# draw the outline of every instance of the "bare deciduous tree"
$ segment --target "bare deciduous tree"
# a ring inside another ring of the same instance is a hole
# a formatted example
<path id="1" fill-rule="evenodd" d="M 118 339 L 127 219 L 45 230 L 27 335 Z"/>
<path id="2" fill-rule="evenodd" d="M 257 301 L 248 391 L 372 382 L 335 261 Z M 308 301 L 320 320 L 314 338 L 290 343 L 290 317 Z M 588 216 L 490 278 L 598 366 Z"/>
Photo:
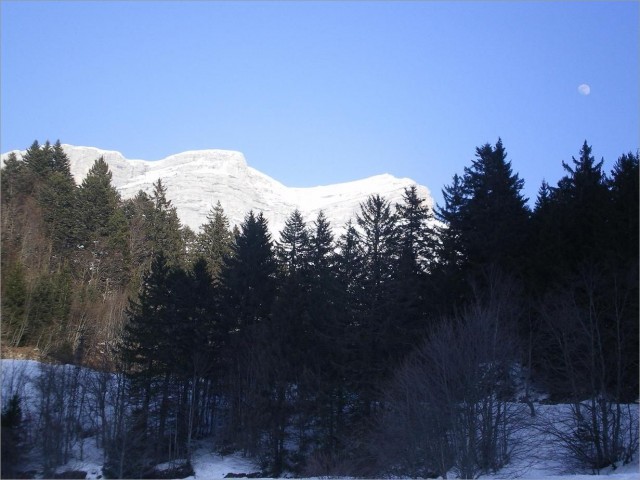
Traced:
<path id="1" fill-rule="evenodd" d="M 491 291 L 484 301 L 479 300 L 458 318 L 443 320 L 418 351 L 413 354 L 396 373 L 384 399 L 387 408 L 374 441 L 377 453 L 395 474 L 414 476 L 444 476 L 451 471 L 464 478 L 473 478 L 481 474 L 496 472 L 512 460 L 519 446 L 517 433 L 524 425 L 526 407 L 511 401 L 510 368 L 518 358 L 517 339 L 512 333 L 516 311 L 511 303 L 508 286 L 501 291 Z"/>
<path id="2" fill-rule="evenodd" d="M 571 467 L 596 472 L 603 468 L 629 462 L 638 448 L 637 407 L 630 408 L 625 402 L 625 379 L 634 369 L 634 359 L 625 354 L 629 349 L 629 342 L 637 342 L 637 335 L 633 330 L 633 324 L 637 324 L 637 313 L 628 311 L 629 297 L 634 292 L 626 289 L 615 275 L 608 276 L 592 266 L 585 266 L 571 284 L 547 297 L 542 309 L 541 315 L 546 327 L 543 342 L 551 353 L 546 369 L 552 373 L 549 380 L 559 383 L 552 386 L 553 390 L 563 392 L 571 402 L 571 409 L 545 423 L 543 428 L 554 439 L 562 453 L 571 460 Z"/>

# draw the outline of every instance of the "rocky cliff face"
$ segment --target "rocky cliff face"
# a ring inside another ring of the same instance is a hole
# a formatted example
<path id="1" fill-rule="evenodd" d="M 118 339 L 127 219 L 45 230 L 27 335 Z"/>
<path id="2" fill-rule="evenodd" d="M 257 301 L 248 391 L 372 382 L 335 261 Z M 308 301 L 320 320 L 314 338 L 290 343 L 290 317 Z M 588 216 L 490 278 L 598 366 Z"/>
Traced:
<path id="1" fill-rule="evenodd" d="M 340 232 L 350 218 L 354 218 L 359 206 L 369 195 L 377 193 L 394 203 L 401 202 L 405 187 L 416 184 L 411 179 L 395 177 L 385 174 L 351 182 L 307 188 L 296 188 L 288 187 L 247 165 L 244 155 L 240 152 L 220 150 L 204 150 L 183 152 L 155 161 L 126 159 L 121 153 L 90 147 L 62 145 L 71 162 L 71 171 L 79 185 L 97 158 L 103 156 L 113 173 L 113 183 L 124 198 L 133 197 L 140 190 L 151 193 L 153 184 L 159 177 L 167 187 L 167 196 L 176 207 L 181 222 L 196 231 L 206 220 L 207 213 L 219 200 L 232 225 L 240 224 L 249 210 L 262 211 L 268 221 L 275 238 L 283 226 L 286 219 L 295 208 L 299 209 L 309 224 L 314 220 L 320 210 L 324 211 L 336 233 Z M 419 194 L 430 205 L 434 204 L 429 191 L 426 187 L 417 185 Z"/>

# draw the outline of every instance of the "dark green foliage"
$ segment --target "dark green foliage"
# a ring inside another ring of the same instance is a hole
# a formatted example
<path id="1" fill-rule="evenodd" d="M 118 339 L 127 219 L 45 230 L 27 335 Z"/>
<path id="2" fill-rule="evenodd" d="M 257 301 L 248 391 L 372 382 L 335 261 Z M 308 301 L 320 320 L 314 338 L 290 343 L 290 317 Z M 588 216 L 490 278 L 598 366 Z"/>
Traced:
<path id="1" fill-rule="evenodd" d="M 20 263 L 15 263 L 6 274 L 2 283 L 2 332 L 3 338 L 10 346 L 17 346 L 21 344 L 22 338 L 27 328 L 27 315 L 28 293 L 25 277 L 25 271 L 24 266 Z"/>
<path id="2" fill-rule="evenodd" d="M 528 278 L 537 312 L 533 316 L 547 320 L 532 327 L 532 332 L 540 337 L 533 350 L 534 360 L 552 392 L 562 398 L 577 396 L 600 395 L 603 390 L 619 398 L 625 392 L 637 391 L 638 309 L 638 155 L 623 155 L 615 165 L 610 180 L 602 170 L 602 161 L 596 162 L 586 141 L 572 167 L 563 162 L 566 174 L 554 188 L 545 184 L 541 187 L 532 221 L 533 254 Z M 592 368 L 584 360 L 573 358 L 601 348 L 607 352 L 600 371 L 609 380 L 596 382 L 597 388 L 587 386 L 587 382 L 594 380 Z M 576 342 L 559 347 L 552 342 L 561 332 Z M 567 384 L 567 375 L 576 380 L 576 384 L 588 389 L 578 391 Z M 562 373 L 557 368 L 567 362 L 571 371 Z M 621 365 L 619 358 L 633 359 L 630 364 Z"/>
<path id="3" fill-rule="evenodd" d="M 460 380 L 450 368 L 471 358 L 451 346 L 476 354 L 487 351 L 478 341 L 484 338 L 494 353 L 508 352 L 508 363 L 519 356 L 556 399 L 608 399 L 605 407 L 620 411 L 619 402 L 636 400 L 638 384 L 638 153 L 621 155 L 608 178 L 586 142 L 556 186 L 543 182 L 532 215 L 521 193 L 524 182 L 513 172 L 502 142 L 477 148 L 475 160 L 443 190 L 444 203 L 434 215 L 415 187 L 406 188 L 402 201 L 394 206 L 379 194 L 369 197 L 336 241 L 324 212 L 308 225 L 299 210 L 292 212 L 276 242 L 272 242 L 265 216 L 249 212 L 241 225 L 231 227 L 219 202 L 210 212 L 200 234 L 181 226 L 165 185 L 159 180 L 152 191 L 121 202 L 104 159 L 98 159 L 80 186 L 76 187 L 61 145 L 34 143 L 22 159 L 10 155 L 2 171 L 2 345 L 38 346 L 53 359 L 78 362 L 83 356 L 125 373 L 117 387 L 117 413 L 103 424 L 107 475 L 134 477 L 158 475 L 157 463 L 189 460 L 195 439 L 214 434 L 219 447 L 258 457 L 269 474 L 318 471 L 352 475 L 370 459 L 369 427 L 382 418 L 393 432 L 404 421 L 409 440 L 381 446 L 391 466 L 410 459 L 414 474 L 445 473 L 458 459 L 470 475 L 499 468 L 508 457 L 509 444 L 501 441 L 498 463 L 485 452 L 499 446 L 486 441 L 478 448 L 450 448 L 451 431 L 467 442 L 464 424 L 444 426 L 485 373 L 489 360 L 477 359 L 467 375 L 472 383 L 425 410 L 425 399 L 437 393 L 438 381 Z M 486 388 L 496 393 L 481 398 L 482 412 L 467 411 L 469 422 L 504 409 L 504 378 L 495 377 Z M 417 355 L 431 356 L 436 346 L 447 361 L 418 370 L 416 378 L 398 378 L 408 372 L 403 366 L 420 345 L 430 345 Z M 496 351 L 491 323 L 500 317 L 499 327 L 509 334 Z M 475 424 L 496 440 L 493 421 Z M 381 394 L 394 376 L 404 387 Z M 430 376 L 435 383 L 418 392 L 412 387 Z M 427 429 L 422 439 L 415 436 L 414 419 Z M 355 470 L 341 471 L 338 462 L 353 463 Z M 497 309 L 473 310 L 478 301 Z M 411 416 L 399 418 L 405 401 Z M 434 465 L 425 464 L 424 451 L 433 456 Z M 447 325 L 442 318 L 465 318 Z M 105 346 L 118 344 L 117 356 Z M 361 475 L 381 473 L 363 468 Z"/>
<path id="4" fill-rule="evenodd" d="M 269 343 L 271 333 L 269 323 L 276 290 L 276 264 L 267 223 L 262 214 L 255 215 L 252 211 L 247 214 L 233 245 L 231 255 L 226 258 L 221 274 L 220 299 L 220 310 L 225 331 L 230 332 L 223 356 L 225 360 L 225 387 L 230 405 L 230 420 L 226 434 L 226 441 L 248 453 L 257 454 L 261 449 L 261 434 L 264 430 L 267 410 L 271 397 L 268 387 L 272 379 L 269 374 L 275 368 L 271 361 L 274 346 Z M 283 401 L 281 395 L 277 401 Z"/>
<path id="5" fill-rule="evenodd" d="M 563 166 L 567 174 L 559 181 L 557 186 L 553 191 L 553 200 L 557 217 L 556 225 L 559 230 L 552 233 L 559 240 L 556 252 L 556 265 L 563 271 L 575 271 L 582 263 L 595 261 L 608 246 L 607 231 L 607 218 L 609 213 L 607 183 L 606 177 L 602 169 L 603 160 L 597 163 L 591 153 L 592 149 L 585 141 L 580 152 L 580 159 L 573 158 L 573 167 L 563 162 Z"/>
<path id="6" fill-rule="evenodd" d="M 111 233 L 110 228 L 110 222 L 111 218 L 118 206 L 120 200 L 119 195 L 115 188 L 111 184 L 112 174 L 103 157 L 99 157 L 91 168 L 79 188 L 79 202 L 82 221 L 82 225 L 91 236 L 100 237 L 108 237 Z"/>
<path id="7" fill-rule="evenodd" d="M 611 206 L 609 210 L 610 240 L 609 250 L 622 261 L 632 261 L 638 257 L 639 233 L 639 180 L 640 176 L 639 169 L 639 155 L 630 152 L 621 156 L 615 163 L 608 183 L 611 194 Z"/>
<path id="8" fill-rule="evenodd" d="M 395 263 L 398 258 L 397 238 L 398 240 L 397 217 L 393 212 L 389 201 L 379 195 L 373 195 L 360 205 L 360 210 L 356 217 L 359 230 L 359 237 L 363 255 L 363 269 L 359 280 L 360 284 L 359 293 L 361 297 L 357 301 L 360 307 L 352 333 L 356 351 L 353 359 L 350 363 L 354 370 L 352 374 L 359 396 L 359 413 L 365 417 L 371 414 L 375 404 L 376 390 L 378 383 L 387 375 L 392 364 L 392 349 L 389 342 L 389 335 L 394 318 L 394 306 L 390 295 Z"/>
<path id="9" fill-rule="evenodd" d="M 344 447 L 342 440 L 345 436 L 346 422 L 344 411 L 347 401 L 347 391 L 345 382 L 348 341 L 346 337 L 346 327 L 349 317 L 345 293 L 342 289 L 338 276 L 337 258 L 331 226 L 323 212 L 319 212 L 310 235 L 309 270 L 309 349 L 305 358 L 305 369 L 303 376 L 306 400 L 303 410 L 310 418 L 316 432 L 315 444 L 317 449 L 329 455 L 337 455 Z"/>
<path id="10" fill-rule="evenodd" d="M 62 335 L 68 325 L 72 298 L 72 279 L 68 268 L 63 268 L 61 271 L 39 277 L 31 293 L 30 302 L 26 327 L 21 344 L 37 345 L 41 348 L 48 348 L 54 343 L 60 343 L 65 339 Z"/>
<path id="11" fill-rule="evenodd" d="M 169 262 L 173 265 L 180 265 L 183 260 L 183 247 L 180 222 L 177 215 L 176 209 L 166 197 L 167 188 L 163 184 L 160 178 L 153 186 L 154 188 L 153 195 L 149 198 L 153 204 L 154 208 L 151 212 L 148 227 L 149 236 L 151 244 L 151 252 L 154 254 L 159 252 L 163 252 Z"/>
<path id="12" fill-rule="evenodd" d="M 75 182 L 70 172 L 69 161 L 59 141 L 52 147 L 48 141 L 42 146 L 35 140 L 24 156 L 25 174 L 22 185 L 29 194 L 33 193 L 42 209 L 43 218 L 55 253 L 62 256 L 67 256 L 77 245 L 80 238 L 80 219 L 78 207 Z"/>
<path id="13" fill-rule="evenodd" d="M 232 247 L 232 254 L 226 258 L 222 272 L 222 279 L 223 283 L 222 294 L 226 318 L 230 323 L 230 328 L 240 328 L 258 323 L 267 319 L 269 315 L 275 293 L 275 285 L 276 263 L 272 249 L 271 238 L 266 221 L 261 213 L 256 216 L 253 212 L 249 212 L 241 226 L 241 231 Z"/>
<path id="14" fill-rule="evenodd" d="M 436 218 L 442 223 L 436 227 L 438 238 L 437 247 L 437 254 L 438 262 L 432 273 L 432 287 L 435 292 L 436 303 L 435 310 L 446 314 L 451 306 L 459 304 L 464 298 L 466 267 L 468 263 L 468 256 L 464 244 L 464 211 L 466 200 L 466 188 L 462 178 L 458 174 L 454 174 L 452 183 L 443 189 L 444 206 L 438 206 L 436 210 Z"/>
<path id="15" fill-rule="evenodd" d="M 525 240 L 528 215 L 526 199 L 520 194 L 525 182 L 511 171 L 511 163 L 506 160 L 507 155 L 500 138 L 493 148 L 488 144 L 478 148 L 471 167 L 465 168 L 465 186 L 468 197 L 464 207 L 465 222 L 463 229 L 466 238 L 465 245 L 469 263 L 473 266 L 493 265 L 506 271 L 512 271 L 520 265 L 523 255 L 523 245 Z"/>
<path id="16" fill-rule="evenodd" d="M 50 156 L 50 162 L 52 171 L 61 173 L 65 177 L 71 178 L 70 161 L 63 149 L 60 140 L 57 140 L 52 149 Z"/>
<path id="17" fill-rule="evenodd" d="M 207 221 L 202 227 L 202 232 L 197 236 L 196 245 L 198 255 L 206 260 L 210 273 L 214 279 L 218 279 L 225 259 L 231 254 L 231 247 L 233 239 L 232 233 L 229 227 L 229 222 L 219 201 L 218 201 L 215 207 L 211 210 L 207 216 Z"/>
<path id="18" fill-rule="evenodd" d="M 476 157 L 469 167 L 465 167 L 463 176 L 454 175 L 452 184 L 443 189 L 445 205 L 437 209 L 437 218 L 445 224 L 438 228 L 440 234 L 438 263 L 434 267 L 429 283 L 434 292 L 434 312 L 449 315 L 472 298 L 471 285 L 484 286 L 492 271 L 506 273 L 519 277 L 525 264 L 529 222 L 529 210 L 521 193 L 524 183 L 512 169 L 501 139 L 494 145 L 486 144 L 476 149 Z"/>
<path id="19" fill-rule="evenodd" d="M 39 143 L 36 139 L 27 150 L 23 158 L 26 166 L 32 175 L 37 178 L 40 177 L 44 177 L 53 171 L 53 165 L 50 157 L 51 147 L 48 141 L 43 145 L 41 147 Z"/>
<path id="20" fill-rule="evenodd" d="M 137 300 L 131 302 L 128 315 L 130 321 L 125 325 L 122 352 L 124 362 L 131 370 L 144 372 L 145 376 L 153 376 L 164 371 L 167 366 L 166 359 L 162 357 L 164 347 L 170 339 L 170 332 L 166 331 L 166 327 L 172 323 L 171 312 L 172 295 L 170 281 L 171 270 L 164 255 L 161 251 L 153 260 L 149 271 L 144 277 L 140 293 Z"/>
<path id="21" fill-rule="evenodd" d="M 126 218 L 122 208 L 119 194 L 111 183 L 112 175 L 104 159 L 100 157 L 94 164 L 83 181 L 78 191 L 79 212 L 81 220 L 79 230 L 83 248 L 91 256 L 87 259 L 91 274 L 89 278 L 107 290 L 112 286 L 125 284 L 128 278 L 131 259 L 129 252 L 129 230 Z"/>
<path id="22" fill-rule="evenodd" d="M 427 274 L 434 257 L 432 230 L 429 224 L 433 217 L 431 211 L 424 203 L 424 199 L 419 198 L 415 186 L 405 189 L 402 203 L 396 205 L 397 229 L 396 253 L 392 265 L 393 269 L 386 295 L 390 301 L 388 330 L 386 334 L 390 358 L 389 363 L 396 364 L 409 352 L 415 348 L 427 332 Z"/>
<path id="23" fill-rule="evenodd" d="M 48 178 L 40 193 L 39 199 L 44 211 L 44 217 L 53 246 L 54 250 L 62 253 L 76 247 L 79 239 L 78 230 L 78 212 L 75 195 L 75 185 L 66 177 L 59 173 L 52 173 Z"/>
<path id="24" fill-rule="evenodd" d="M 25 172 L 24 161 L 17 158 L 15 152 L 12 152 L 5 161 L 2 169 L 0 173 L 1 184 L 0 188 L 3 203 L 8 202 L 20 194 L 24 193 L 25 185 L 25 178 L 24 180 Z"/>

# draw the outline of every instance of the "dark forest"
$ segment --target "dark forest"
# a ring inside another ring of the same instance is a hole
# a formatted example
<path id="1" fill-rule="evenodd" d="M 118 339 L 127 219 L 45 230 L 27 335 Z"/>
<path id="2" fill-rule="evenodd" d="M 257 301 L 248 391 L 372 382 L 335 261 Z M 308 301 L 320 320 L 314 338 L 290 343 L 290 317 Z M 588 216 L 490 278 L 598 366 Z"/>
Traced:
<path id="1" fill-rule="evenodd" d="M 105 453 L 104 472 L 112 478 L 152 478 L 155 464 L 186 458 L 186 477 L 194 440 L 210 438 L 212 450 L 242 453 L 258 460 L 263 474 L 438 477 L 452 470 L 465 479 L 501 470 L 518 451 L 517 433 L 525 417 L 537 414 L 530 391 L 544 391 L 548 402 L 572 404 L 570 419 L 577 427 L 556 437 L 570 459 L 592 471 L 631 460 L 639 441 L 624 428 L 626 405 L 638 401 L 638 267 L 639 229 L 638 152 L 622 154 L 608 173 L 585 141 L 556 184 L 543 183 L 532 206 L 522 194 L 524 180 L 515 173 L 501 140 L 478 147 L 468 166 L 443 187 L 444 204 L 430 210 L 415 188 L 406 188 L 402 203 L 393 204 L 377 194 L 368 198 L 347 225 L 332 226 L 323 213 L 310 219 L 293 210 L 281 232 L 274 234 L 260 211 L 249 211 L 241 225 L 231 227 L 220 202 L 214 205 L 198 233 L 182 226 L 161 179 L 151 192 L 123 200 L 113 186 L 108 165 L 99 157 L 80 186 L 75 183 L 61 143 L 33 143 L 22 158 L 10 155 L 1 170 L 2 286 L 2 356 L 27 356 L 47 363 L 86 366 L 100 373 L 90 387 L 97 397 L 111 400 L 96 403 L 100 443 Z M 64 446 L 80 433 L 53 414 L 33 441 L 45 453 L 45 473 L 64 461 Z M 3 472 L 14 472 L 20 456 L 20 398 L 3 401 L 2 432 Z M 47 392 L 74 393 L 78 386 L 51 378 Z"/>

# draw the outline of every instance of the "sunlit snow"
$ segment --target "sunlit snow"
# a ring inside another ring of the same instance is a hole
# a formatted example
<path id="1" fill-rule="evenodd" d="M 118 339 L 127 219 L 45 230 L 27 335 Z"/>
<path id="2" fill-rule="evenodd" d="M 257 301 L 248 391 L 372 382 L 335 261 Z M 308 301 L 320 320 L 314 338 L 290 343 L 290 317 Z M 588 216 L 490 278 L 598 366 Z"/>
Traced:
<path id="1" fill-rule="evenodd" d="M 307 188 L 288 187 L 248 165 L 243 153 L 224 150 L 203 150 L 182 152 L 156 161 L 126 159 L 120 152 L 64 144 L 63 147 L 69 158 L 76 183 L 80 184 L 97 158 L 103 156 L 113 175 L 112 182 L 125 199 L 135 196 L 140 189 L 151 194 L 152 184 L 160 178 L 167 189 L 167 196 L 176 208 L 181 222 L 196 231 L 206 220 L 207 214 L 219 200 L 232 226 L 240 224 L 249 211 L 262 212 L 269 223 L 272 233 L 277 234 L 282 228 L 286 219 L 297 207 L 310 225 L 322 209 L 337 234 L 351 218 L 370 194 L 379 194 L 394 204 L 401 202 L 405 187 L 416 185 L 420 197 L 425 199 L 426 205 L 433 206 L 433 200 L 427 187 L 418 185 L 410 178 L 399 178 L 385 174 L 345 183 Z M 8 154 L 2 154 L 3 162 Z M 19 156 L 25 152 L 16 152 Z"/>

